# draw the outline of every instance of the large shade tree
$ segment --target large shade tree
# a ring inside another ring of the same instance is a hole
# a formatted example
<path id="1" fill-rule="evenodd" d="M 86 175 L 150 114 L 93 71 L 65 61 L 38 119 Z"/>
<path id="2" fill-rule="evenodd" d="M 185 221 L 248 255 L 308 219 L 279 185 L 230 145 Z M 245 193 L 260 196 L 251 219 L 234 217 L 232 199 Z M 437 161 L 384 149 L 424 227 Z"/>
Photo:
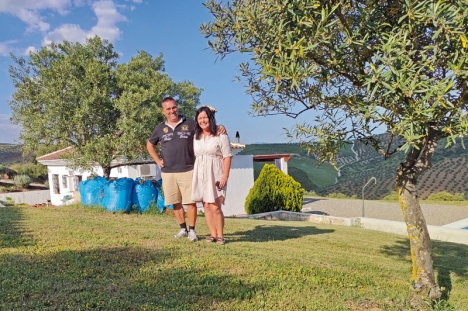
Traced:
<path id="1" fill-rule="evenodd" d="M 379 1 L 357 0 L 344 1 L 298 0 L 237 0 L 221 3 L 210 0 L 205 3 L 215 20 L 202 25 L 201 30 L 209 40 L 209 45 L 216 54 L 222 57 L 237 51 L 251 55 L 251 62 L 240 64 L 241 78 L 253 99 L 252 111 L 258 115 L 283 114 L 294 117 L 308 111 L 315 111 L 315 121 L 299 124 L 290 134 L 304 142 L 323 161 L 333 161 L 343 144 L 353 138 L 365 141 L 388 157 L 400 149 L 406 152 L 405 160 L 396 168 L 396 187 L 410 242 L 412 265 L 412 276 L 415 298 L 428 297 L 435 300 L 442 295 L 434 276 L 431 243 L 425 220 L 420 207 L 417 188 L 418 177 L 431 166 L 431 159 L 441 138 L 448 147 L 467 134 L 468 73 L 467 54 L 468 2 L 464 0 L 439 1 L 415 0 L 387 0 Z M 384 141 L 374 136 L 376 126 L 385 126 L 392 139 Z"/>
<path id="2" fill-rule="evenodd" d="M 201 90 L 189 82 L 175 82 L 165 73 L 163 56 L 153 57 L 142 50 L 127 63 L 118 64 L 118 55 L 110 43 L 97 37 L 86 40 L 85 44 L 67 42 L 52 44 L 30 54 L 28 58 L 12 56 L 14 64 L 10 66 L 10 75 L 16 89 L 10 101 L 13 122 L 22 126 L 20 136 L 26 152 L 33 151 L 38 154 L 72 146 L 72 152 L 65 155 L 70 161 L 70 167 L 75 168 L 90 169 L 97 164 L 102 166 L 105 178 L 109 176 L 112 168 L 123 164 L 120 160 L 138 162 L 146 153 L 145 144 L 155 125 L 164 119 L 160 103 L 165 96 L 172 96 L 178 99 L 181 110 L 189 116 L 193 116 L 199 101 Z"/>

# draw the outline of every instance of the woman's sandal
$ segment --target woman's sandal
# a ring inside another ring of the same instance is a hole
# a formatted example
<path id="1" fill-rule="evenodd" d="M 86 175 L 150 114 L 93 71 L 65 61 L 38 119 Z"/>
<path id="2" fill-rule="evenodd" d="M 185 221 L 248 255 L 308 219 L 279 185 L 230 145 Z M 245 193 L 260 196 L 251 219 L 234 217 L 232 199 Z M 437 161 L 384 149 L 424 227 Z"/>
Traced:
<path id="1" fill-rule="evenodd" d="M 216 242 L 217 241 L 216 237 L 210 236 L 206 238 L 205 241 L 208 242 Z"/>
<path id="2" fill-rule="evenodd" d="M 225 243 L 225 239 L 222 237 L 216 239 L 216 243 L 220 245 L 224 245 Z"/>

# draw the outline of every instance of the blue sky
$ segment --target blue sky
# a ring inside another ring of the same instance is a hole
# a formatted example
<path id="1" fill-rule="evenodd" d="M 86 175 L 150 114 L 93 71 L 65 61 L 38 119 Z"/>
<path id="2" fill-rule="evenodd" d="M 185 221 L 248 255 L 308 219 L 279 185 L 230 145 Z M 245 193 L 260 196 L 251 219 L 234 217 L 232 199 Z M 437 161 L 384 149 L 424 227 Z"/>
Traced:
<path id="1" fill-rule="evenodd" d="M 283 116 L 254 117 L 249 114 L 251 100 L 240 83 L 234 81 L 239 62 L 247 60 L 247 55 L 234 54 L 216 62 L 216 56 L 208 48 L 207 41 L 199 30 L 201 24 L 212 20 L 212 17 L 203 5 L 203 1 L 183 0 L 12 0 L 0 0 L 0 84 L 0 143 L 13 143 L 18 142 L 20 128 L 9 122 L 10 112 L 8 101 L 14 91 L 8 71 L 9 65 L 13 63 L 8 53 L 12 52 L 18 56 L 27 56 L 30 51 L 34 51 L 51 42 L 70 41 L 85 42 L 86 37 L 97 35 L 113 43 L 117 52 L 121 54 L 120 62 L 126 62 L 141 49 L 155 56 L 162 53 L 165 61 L 166 72 L 176 81 L 190 80 L 202 90 L 201 103 L 217 107 L 217 121 L 227 128 L 231 140 L 235 142 L 235 133 L 239 130 L 241 143 L 251 144 L 257 142 L 289 142 L 283 128 L 290 129 L 296 124 L 296 120 Z M 305 116 L 299 122 L 305 120 Z"/>

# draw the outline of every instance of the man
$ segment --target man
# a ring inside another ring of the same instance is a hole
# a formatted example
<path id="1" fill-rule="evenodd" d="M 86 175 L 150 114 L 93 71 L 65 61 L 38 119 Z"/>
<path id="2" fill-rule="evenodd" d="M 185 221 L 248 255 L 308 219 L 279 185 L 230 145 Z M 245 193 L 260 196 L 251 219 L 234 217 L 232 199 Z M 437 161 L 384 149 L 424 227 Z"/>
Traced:
<path id="1" fill-rule="evenodd" d="M 189 240 L 194 241 L 198 240 L 195 230 L 197 211 L 196 203 L 192 201 L 191 197 L 192 185 L 192 177 L 195 158 L 193 148 L 193 137 L 195 129 L 195 121 L 179 115 L 175 99 L 171 97 L 165 97 L 162 102 L 162 110 L 167 120 L 156 127 L 147 143 L 147 150 L 156 163 L 161 169 L 162 184 L 166 205 L 173 204 L 175 217 L 180 227 L 179 233 L 175 234 L 174 238 L 188 237 Z M 161 145 L 162 160 L 155 151 L 155 146 L 160 142 Z M 189 231 L 186 227 L 183 204 L 187 206 L 187 215 L 189 226 Z M 219 126 L 219 133 L 225 134 L 225 127 Z"/>

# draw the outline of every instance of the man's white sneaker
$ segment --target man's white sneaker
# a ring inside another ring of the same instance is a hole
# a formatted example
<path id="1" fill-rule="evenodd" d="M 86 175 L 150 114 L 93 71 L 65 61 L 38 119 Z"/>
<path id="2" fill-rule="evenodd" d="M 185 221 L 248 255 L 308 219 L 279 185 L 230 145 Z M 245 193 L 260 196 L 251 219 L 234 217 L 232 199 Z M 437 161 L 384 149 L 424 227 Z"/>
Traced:
<path id="1" fill-rule="evenodd" d="M 172 236 L 175 238 L 187 237 L 188 234 L 186 229 L 182 229 L 179 231 L 180 232 Z"/>
<path id="2" fill-rule="evenodd" d="M 188 239 L 193 242 L 194 242 L 198 240 L 198 238 L 196 234 L 195 230 L 189 230 L 188 235 Z"/>

